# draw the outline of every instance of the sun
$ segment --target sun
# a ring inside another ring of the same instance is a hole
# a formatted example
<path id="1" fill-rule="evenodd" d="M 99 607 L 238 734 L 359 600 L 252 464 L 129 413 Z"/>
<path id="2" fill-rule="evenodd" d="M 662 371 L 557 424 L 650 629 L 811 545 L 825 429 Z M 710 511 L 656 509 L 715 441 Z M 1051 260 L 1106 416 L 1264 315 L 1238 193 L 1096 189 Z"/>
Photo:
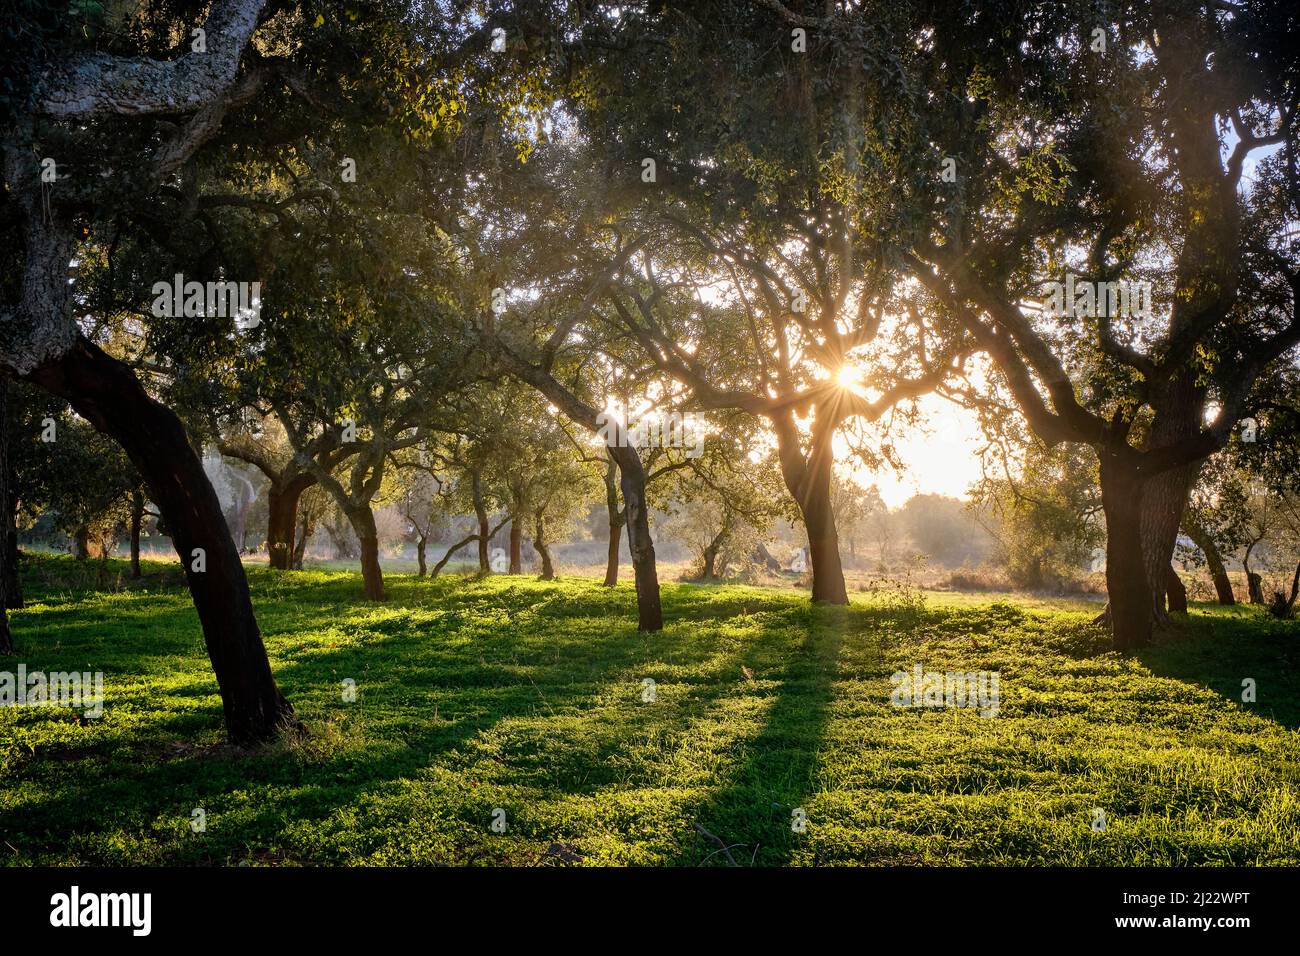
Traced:
<path id="1" fill-rule="evenodd" d="M 854 366 L 846 364 L 840 368 L 836 375 L 836 380 L 839 387 L 846 389 L 851 389 L 861 384 L 861 371 Z"/>

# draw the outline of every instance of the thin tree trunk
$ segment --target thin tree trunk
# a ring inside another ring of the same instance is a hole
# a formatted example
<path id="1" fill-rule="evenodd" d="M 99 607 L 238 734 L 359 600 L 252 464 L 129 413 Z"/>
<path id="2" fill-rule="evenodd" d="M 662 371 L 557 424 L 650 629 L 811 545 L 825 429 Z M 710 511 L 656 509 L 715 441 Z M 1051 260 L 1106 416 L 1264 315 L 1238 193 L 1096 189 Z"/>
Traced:
<path id="1" fill-rule="evenodd" d="M 1258 541 L 1246 546 L 1243 556 L 1242 563 L 1246 577 L 1249 603 L 1254 604 L 1265 604 L 1262 588 L 1262 577 L 1257 573 L 1252 571 L 1249 563 L 1251 554 Z"/>
<path id="2" fill-rule="evenodd" d="M 373 511 L 368 503 L 347 510 L 346 514 L 359 542 L 361 568 L 363 579 L 363 592 L 366 599 L 379 602 L 386 600 L 383 576 L 379 560 L 378 537 Z"/>
<path id="3" fill-rule="evenodd" d="M 1141 529 L 1142 483 L 1134 476 L 1129 474 L 1106 452 L 1099 453 L 1102 497 L 1107 533 L 1107 554 L 1106 575 L 1109 603 L 1104 615 L 1108 615 L 1115 649 L 1127 651 L 1147 646 L 1150 642 L 1154 619 L 1150 588 L 1146 579 Z"/>
<path id="4" fill-rule="evenodd" d="M 66 399 L 93 426 L 118 441 L 145 480 L 181 559 L 222 697 L 228 737 L 238 745 L 269 741 L 287 727 L 297 726 L 292 709 L 276 685 L 251 603 L 246 576 L 215 493 L 177 415 L 148 396 L 130 368 L 83 338 L 59 359 L 37 368 L 29 378 L 47 390 Z M 205 553 L 205 570 L 198 571 L 193 552 L 199 548 Z"/>
<path id="5" fill-rule="evenodd" d="M 545 534 L 545 521 L 543 512 L 537 511 L 535 519 L 534 546 L 540 556 L 542 568 L 538 579 L 548 581 L 554 580 L 556 576 L 549 547 Z"/>
<path id="6" fill-rule="evenodd" d="M 608 526 L 608 538 L 606 572 L 603 586 L 612 588 L 616 586 L 619 572 L 622 526 L 625 519 L 620 510 L 617 477 L 617 465 L 611 456 L 607 464 L 604 478 Z"/>
<path id="7" fill-rule="evenodd" d="M 489 521 L 483 489 L 482 474 L 481 469 L 475 469 L 472 473 L 472 490 L 473 504 L 478 525 L 478 548 L 479 570 L 480 574 L 485 575 L 490 573 L 489 550 L 491 534 L 489 530 Z"/>
<path id="8" fill-rule="evenodd" d="M 1224 605 L 1235 605 L 1235 595 L 1220 552 L 1212 538 L 1197 523 L 1186 519 L 1183 523 L 1183 530 L 1206 558 L 1207 566 L 1212 578 L 1219 604 Z"/>
<path id="9" fill-rule="evenodd" d="M 145 505 L 144 497 L 141 490 L 137 489 L 132 492 L 131 498 L 130 521 L 130 558 L 131 578 L 138 581 L 142 576 L 140 564 L 140 548 L 141 530 Z"/>
<path id="10" fill-rule="evenodd" d="M 648 520 L 648 507 L 646 499 L 646 475 L 636 448 L 619 447 L 611 450 L 619 464 L 621 488 L 638 602 L 638 629 L 644 631 L 657 631 L 662 629 L 663 623 L 655 551 Z"/>
<path id="11" fill-rule="evenodd" d="M 7 375 L 0 375 L 0 508 L 7 517 L 10 513 L 10 491 L 9 484 L 10 475 L 8 447 L 9 424 L 8 420 L 9 398 L 9 383 Z M 11 557 L 6 536 L 5 546 L 0 553 L 0 655 L 9 655 L 15 651 L 7 612 L 9 605 L 9 584 L 11 572 Z"/>
<path id="12" fill-rule="evenodd" d="M 425 577 L 427 573 L 427 566 L 426 557 L 428 536 L 423 534 L 418 536 L 417 545 L 418 577 Z"/>
<path id="13" fill-rule="evenodd" d="M 301 517 L 297 541 L 293 553 L 292 566 L 294 570 L 302 571 L 307 542 L 314 531 L 314 523 L 309 520 L 308 514 L 304 511 Z"/>
<path id="14" fill-rule="evenodd" d="M 24 604 L 19 568 L 20 558 L 18 544 L 17 521 L 18 496 L 12 483 L 14 475 L 11 470 L 3 477 L 8 484 L 8 501 L 5 510 L 6 534 L 5 548 L 6 552 L 0 572 L 4 577 L 4 594 L 3 605 L 9 610 L 22 609 Z"/>

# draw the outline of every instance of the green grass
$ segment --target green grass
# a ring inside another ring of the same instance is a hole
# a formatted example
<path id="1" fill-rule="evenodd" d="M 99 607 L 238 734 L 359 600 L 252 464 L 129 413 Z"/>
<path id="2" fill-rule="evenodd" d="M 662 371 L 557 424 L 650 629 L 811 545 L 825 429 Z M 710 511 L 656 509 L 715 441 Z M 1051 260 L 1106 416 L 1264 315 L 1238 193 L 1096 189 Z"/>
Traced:
<path id="1" fill-rule="evenodd" d="M 222 745 L 221 708 L 195 616 L 175 565 L 152 564 L 143 586 L 125 587 L 122 564 L 109 562 L 107 577 L 65 558 L 36 557 L 25 566 L 28 607 L 14 614 L 21 651 L 0 669 L 102 670 L 107 696 L 103 718 L 82 724 L 70 710 L 0 707 L 0 856 L 7 864 L 547 864 L 725 864 L 694 823 L 724 839 L 741 865 L 886 864 L 1300 864 L 1300 688 L 1297 626 L 1268 620 L 1256 610 L 1197 607 L 1175 636 L 1136 658 L 1115 655 L 1088 621 L 1096 607 L 1035 605 L 900 592 L 855 596 L 851 609 L 812 608 L 797 592 L 753 588 L 664 585 L 666 628 L 661 634 L 638 634 L 630 585 L 611 592 L 586 579 L 544 584 L 523 577 L 422 579 L 392 575 L 386 605 L 361 604 L 356 573 L 249 571 L 259 617 L 279 683 L 311 730 L 310 739 L 246 753 Z M 891 707 L 889 674 L 919 663 L 932 670 L 999 671 L 1002 712 L 991 720 L 969 710 L 908 710 Z M 1240 702 L 1242 678 L 1257 680 L 1259 703 Z M 194 807 L 207 811 L 206 833 L 189 828 Z M 505 834 L 489 829 L 497 806 L 508 814 Z M 657 682 L 657 701 L 640 701 L 646 677 Z M 359 700 L 343 702 L 344 679 L 356 680 Z M 1091 830 L 1094 807 L 1106 811 L 1106 832 Z M 789 826 L 795 807 L 807 814 L 806 833 Z"/>

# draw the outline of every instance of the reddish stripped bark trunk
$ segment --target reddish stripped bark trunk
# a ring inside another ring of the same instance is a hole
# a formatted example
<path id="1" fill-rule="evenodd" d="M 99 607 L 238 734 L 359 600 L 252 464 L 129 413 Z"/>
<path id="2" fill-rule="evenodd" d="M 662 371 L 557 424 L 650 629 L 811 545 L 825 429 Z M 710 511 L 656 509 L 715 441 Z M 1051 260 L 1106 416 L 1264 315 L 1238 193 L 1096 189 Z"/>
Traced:
<path id="1" fill-rule="evenodd" d="M 129 367 L 82 338 L 64 356 L 37 368 L 28 378 L 52 393 L 64 398 L 95 427 L 118 441 L 144 478 L 166 524 L 182 564 L 223 701 L 227 734 L 236 745 L 268 741 L 288 726 L 297 726 L 292 709 L 276 685 L 251 603 L 246 576 L 215 493 L 177 415 L 149 397 Z M 206 554 L 206 571 L 195 572 L 192 552 L 200 547 Z"/>

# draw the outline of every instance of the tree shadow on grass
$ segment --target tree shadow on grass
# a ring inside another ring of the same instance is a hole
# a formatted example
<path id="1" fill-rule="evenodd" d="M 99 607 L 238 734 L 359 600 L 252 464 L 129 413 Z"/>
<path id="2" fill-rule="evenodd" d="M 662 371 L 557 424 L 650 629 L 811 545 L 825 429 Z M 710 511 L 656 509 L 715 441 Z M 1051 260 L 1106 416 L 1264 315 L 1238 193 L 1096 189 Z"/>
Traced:
<path id="1" fill-rule="evenodd" d="M 1208 605 L 1193 609 L 1190 615 L 1177 621 L 1173 632 L 1159 636 L 1156 645 L 1141 651 L 1135 656 L 1154 674 L 1207 688 L 1244 710 L 1294 730 L 1300 728 L 1300 622 L 1273 620 L 1260 609 L 1244 606 L 1225 608 Z M 1254 681 L 1255 702 L 1243 702 L 1243 682 Z"/>
<path id="2" fill-rule="evenodd" d="M 782 866 L 790 861 L 811 822 L 798 826 L 799 812 L 808 813 L 803 805 L 814 789 L 821 747 L 829 717 L 842 641 L 863 619 L 861 612 L 843 607 L 809 607 L 806 637 L 792 653 L 783 670 L 761 731 L 753 738 L 737 746 L 743 754 L 724 784 L 696 809 L 696 823 L 729 848 L 737 865 Z M 680 863 L 728 865 L 727 854 L 703 834 L 697 842 L 684 841 Z"/>
<path id="3" fill-rule="evenodd" d="M 242 753 L 192 743 L 219 736 L 221 713 L 192 608 L 181 604 L 122 612 L 146 614 L 159 636 L 148 653 L 188 662 L 165 693 L 179 697 L 201 697 L 209 681 L 208 702 L 171 711 L 156 701 L 134 701 L 131 722 L 87 732 L 72 728 L 41 728 L 35 754 L 19 760 L 7 775 L 19 789 L 26 781 L 32 790 L 0 817 L 0 834 L 31 856 L 113 863 L 114 830 L 128 835 L 127 843 L 155 843 L 158 862 L 203 862 L 281 842 L 286 821 L 310 823 L 359 805 L 394 781 L 418 779 L 422 771 L 503 720 L 534 715 L 542 708 L 573 712 L 591 704 L 612 674 L 633 670 L 645 651 L 641 642 L 607 639 L 622 627 L 635 634 L 631 621 L 612 623 L 607 605 L 592 618 L 562 614 L 564 600 L 540 591 L 535 603 L 554 611 L 517 630 L 500 623 L 529 617 L 533 605 L 500 606 L 491 596 L 453 585 L 396 587 L 397 596 L 417 598 L 413 606 L 332 601 L 338 582 L 294 586 L 290 601 L 257 599 L 278 681 L 310 725 L 360 720 L 354 743 L 301 759 L 278 751 Z M 130 642 L 104 642 L 94 607 L 46 611 L 59 621 L 57 631 L 31 643 L 42 668 L 69 667 L 93 649 L 99 668 L 141 678 L 140 647 Z M 199 841 L 184 838 L 193 807 L 218 806 L 230 793 L 261 805 Z M 688 629 L 654 637 L 658 651 L 672 655 L 691 638 Z M 340 694 L 343 677 L 356 679 L 361 700 L 350 706 Z M 484 623 L 474 611 L 496 612 Z M 122 707 L 110 693 L 109 712 Z M 592 641 L 604 637 L 595 655 Z"/>

